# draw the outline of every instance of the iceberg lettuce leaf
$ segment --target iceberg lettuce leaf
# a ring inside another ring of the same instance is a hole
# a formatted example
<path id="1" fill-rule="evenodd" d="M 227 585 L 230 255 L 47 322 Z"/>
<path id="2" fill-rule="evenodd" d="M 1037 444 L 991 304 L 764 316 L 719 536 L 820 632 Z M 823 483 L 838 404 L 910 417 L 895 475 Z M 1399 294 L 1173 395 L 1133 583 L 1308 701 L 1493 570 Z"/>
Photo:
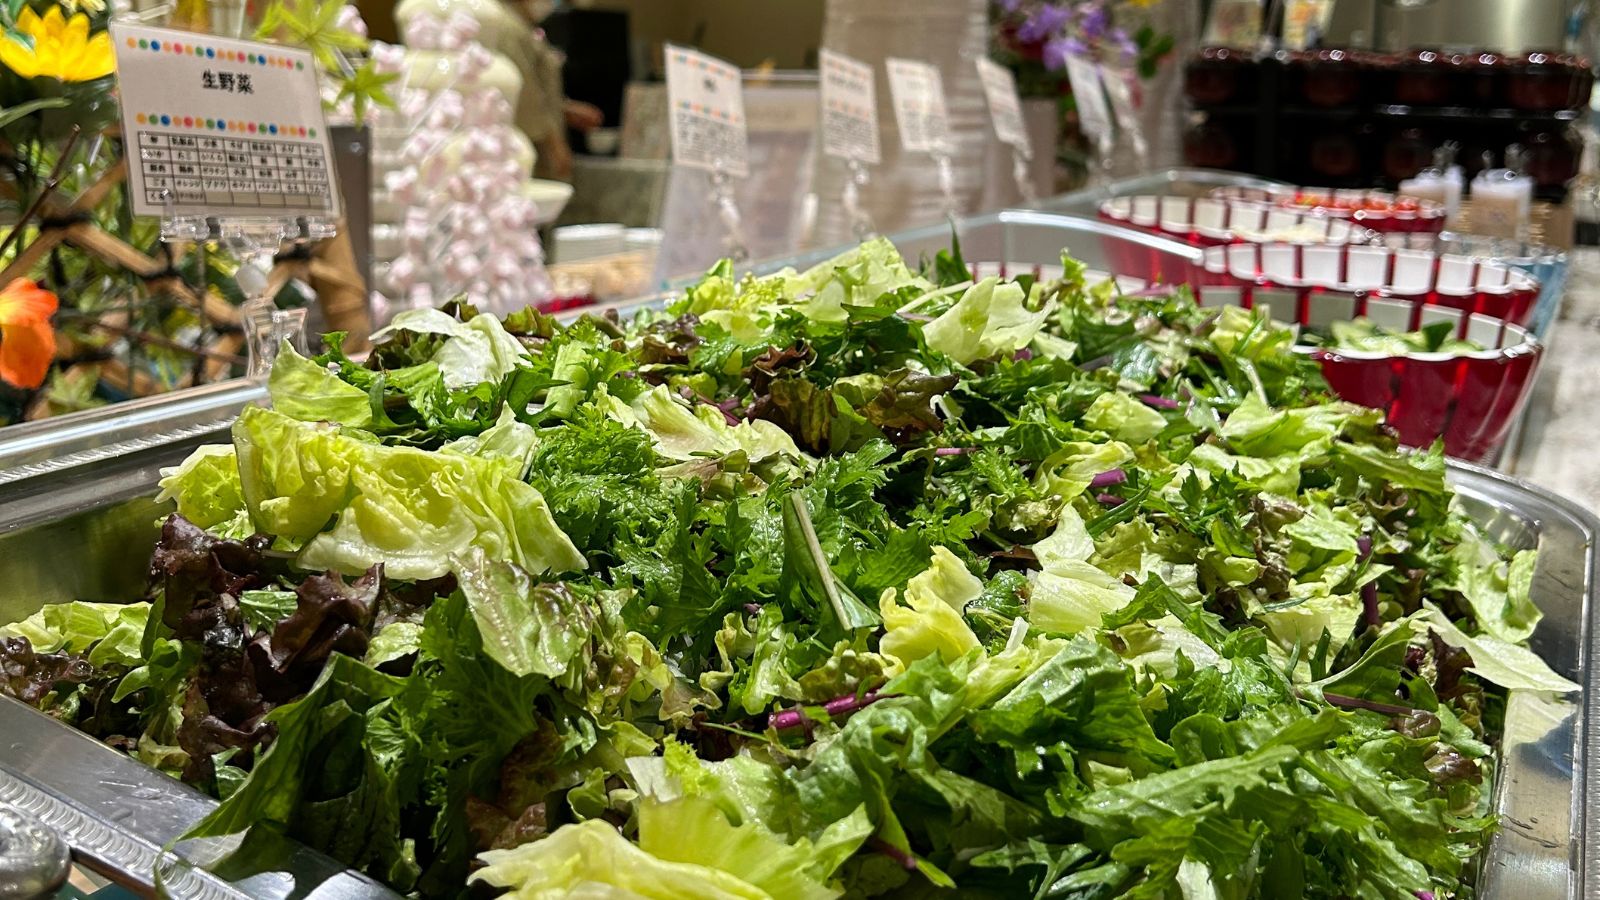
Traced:
<path id="1" fill-rule="evenodd" d="M 300 547 L 297 563 L 307 569 L 332 569 L 355 575 L 381 562 L 391 577 L 410 579 L 436 578 L 450 571 L 449 557 L 478 547 L 492 559 L 508 561 L 536 574 L 584 569 L 585 560 L 554 522 L 540 492 L 519 479 L 519 467 L 498 459 L 384 446 L 356 439 L 330 427 L 299 422 L 268 410 L 248 407 L 233 427 L 243 494 L 256 527 Z"/>

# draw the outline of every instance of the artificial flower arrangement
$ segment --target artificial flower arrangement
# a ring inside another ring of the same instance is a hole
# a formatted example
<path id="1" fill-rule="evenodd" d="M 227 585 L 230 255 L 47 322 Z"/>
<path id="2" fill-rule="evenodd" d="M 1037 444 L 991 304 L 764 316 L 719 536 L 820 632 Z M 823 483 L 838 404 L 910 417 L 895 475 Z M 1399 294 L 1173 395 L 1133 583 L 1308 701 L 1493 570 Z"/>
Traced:
<path id="1" fill-rule="evenodd" d="M 1056 99 L 1060 109 L 1059 161 L 1068 171 L 1067 186 L 1081 182 L 1088 165 L 1089 146 L 1078 129 L 1076 107 L 1066 71 L 1068 58 L 1081 57 L 1096 63 L 1134 71 L 1144 80 L 1154 76 L 1161 61 L 1172 53 L 1175 39 L 1169 34 L 1160 34 L 1148 25 L 1127 26 L 1122 20 L 1136 17 L 1129 14 L 1154 5 L 1162 0 L 1023 0 L 996 0 L 990 14 L 994 26 L 991 55 L 1014 70 L 1020 95 Z"/>
<path id="2" fill-rule="evenodd" d="M 238 308 L 246 298 L 235 281 L 239 263 L 221 247 L 177 248 L 161 243 L 157 221 L 132 217 L 124 192 L 123 152 L 114 89 L 115 62 L 105 0 L 0 0 L 0 286 L 0 426 L 243 375 L 247 359 Z M 325 63 L 334 48 L 358 49 L 365 41 L 334 24 L 342 6 L 306 0 L 299 5 L 273 4 L 261 24 L 276 40 L 306 45 Z M 358 66 L 334 72 L 343 97 L 358 106 L 386 100 L 370 69 Z M 311 293 L 292 278 L 274 297 L 279 306 L 305 305 Z"/>

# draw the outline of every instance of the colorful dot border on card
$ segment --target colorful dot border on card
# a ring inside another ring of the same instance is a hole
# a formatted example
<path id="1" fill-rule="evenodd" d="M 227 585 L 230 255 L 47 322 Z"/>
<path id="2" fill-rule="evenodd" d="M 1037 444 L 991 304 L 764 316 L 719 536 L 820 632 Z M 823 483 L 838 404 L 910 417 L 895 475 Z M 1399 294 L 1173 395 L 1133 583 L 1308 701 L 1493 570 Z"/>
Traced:
<path id="1" fill-rule="evenodd" d="M 239 64 L 265 66 L 287 70 L 305 70 L 304 61 L 269 53 L 264 54 L 251 51 L 240 51 L 184 41 L 164 41 L 129 37 L 125 42 L 127 48 L 174 55 L 188 55 L 209 60 Z"/>
<path id="2" fill-rule="evenodd" d="M 291 138 L 314 139 L 318 136 L 317 128 L 283 123 L 270 123 L 154 113 L 137 113 L 134 120 L 141 125 L 190 128 L 211 131 L 231 132 L 237 134 L 251 134 Z"/>

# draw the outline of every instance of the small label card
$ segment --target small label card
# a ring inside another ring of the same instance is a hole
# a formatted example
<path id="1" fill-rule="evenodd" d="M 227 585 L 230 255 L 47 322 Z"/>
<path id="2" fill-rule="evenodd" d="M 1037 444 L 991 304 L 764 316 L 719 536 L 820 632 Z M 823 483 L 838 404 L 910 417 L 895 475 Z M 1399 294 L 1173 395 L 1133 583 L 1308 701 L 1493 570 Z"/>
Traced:
<path id="1" fill-rule="evenodd" d="M 948 117 L 941 76 L 937 68 L 925 62 L 891 57 L 886 62 L 892 102 L 903 148 L 909 152 L 949 153 L 952 147 Z"/>
<path id="2" fill-rule="evenodd" d="M 303 50 L 194 33 L 112 22 L 110 29 L 116 56 L 119 98 L 129 158 L 129 186 L 134 215 L 340 216 L 341 203 L 333 173 L 332 152 L 311 53 Z"/>
<path id="3" fill-rule="evenodd" d="M 1032 159 L 1032 148 L 1023 118 L 1020 101 L 1014 77 L 1010 70 L 987 58 L 980 58 L 977 62 L 978 73 L 983 87 L 997 138 L 1003 143 L 1010 145 L 1025 159 Z"/>
<path id="4" fill-rule="evenodd" d="M 1098 68 L 1092 60 L 1070 53 L 1066 58 L 1066 66 L 1069 80 L 1083 133 L 1096 143 L 1109 143 L 1112 139 L 1112 123 Z"/>
<path id="5" fill-rule="evenodd" d="M 823 149 L 828 155 L 874 166 L 881 161 L 878 128 L 874 72 L 872 67 L 845 55 L 823 48 L 819 54 Z"/>
<path id="6" fill-rule="evenodd" d="M 677 164 L 715 171 L 719 169 L 734 177 L 748 176 L 748 139 L 740 70 L 725 62 L 699 52 L 668 44 L 665 49 L 667 85 L 670 111 L 673 160 Z"/>

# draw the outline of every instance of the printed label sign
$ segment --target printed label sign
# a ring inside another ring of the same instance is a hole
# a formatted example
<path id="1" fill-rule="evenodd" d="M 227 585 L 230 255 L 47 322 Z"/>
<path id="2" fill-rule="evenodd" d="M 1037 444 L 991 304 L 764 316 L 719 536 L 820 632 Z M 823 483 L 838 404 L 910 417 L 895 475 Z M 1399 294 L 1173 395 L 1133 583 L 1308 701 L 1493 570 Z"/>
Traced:
<path id="1" fill-rule="evenodd" d="M 311 54 L 303 50 L 181 31 L 112 23 L 123 126 L 129 152 L 129 183 L 134 215 L 340 216 L 341 203 L 332 167 L 332 152 Z"/>
<path id="2" fill-rule="evenodd" d="M 1026 159 L 1032 159 L 1032 149 L 1022 115 L 1021 106 L 1013 74 L 1005 67 L 987 58 L 977 60 L 978 73 L 983 87 L 997 138 L 1002 142 L 1011 146 Z"/>
<path id="3" fill-rule="evenodd" d="M 666 48 L 666 69 L 671 125 L 673 160 L 677 164 L 715 171 L 719 169 L 735 177 L 748 176 L 748 141 L 740 71 L 730 64 L 698 52 L 668 44 Z"/>
<path id="4" fill-rule="evenodd" d="M 886 62 L 891 98 L 903 148 L 909 152 L 949 153 L 952 148 L 949 123 L 941 76 L 937 68 L 925 62 L 891 57 Z"/>
<path id="5" fill-rule="evenodd" d="M 1076 55 L 1068 55 L 1066 59 L 1067 72 L 1077 109 L 1081 128 L 1086 136 L 1097 143 L 1111 141 L 1112 124 L 1098 69 L 1093 61 Z"/>
<path id="6" fill-rule="evenodd" d="M 871 66 L 827 49 L 821 49 L 819 58 L 823 148 L 828 155 L 872 165 L 881 162 L 878 128 L 874 72 Z"/>

